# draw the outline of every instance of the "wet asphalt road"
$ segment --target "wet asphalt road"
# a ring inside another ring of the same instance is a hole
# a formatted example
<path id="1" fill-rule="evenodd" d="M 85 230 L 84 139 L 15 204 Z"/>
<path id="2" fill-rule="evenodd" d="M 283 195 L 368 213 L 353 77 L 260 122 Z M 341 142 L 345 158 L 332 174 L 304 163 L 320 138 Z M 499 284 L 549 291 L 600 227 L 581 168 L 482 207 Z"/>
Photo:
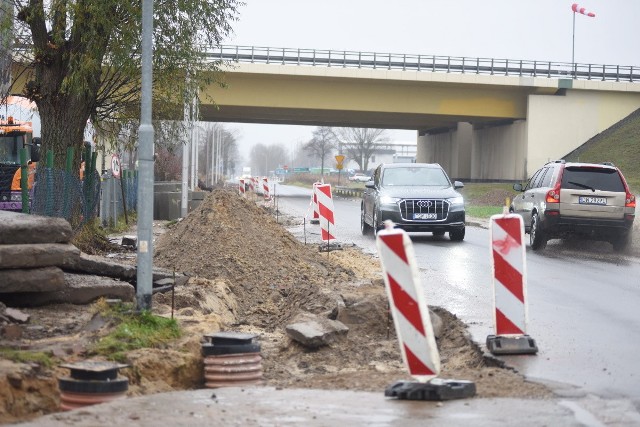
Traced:
<path id="1" fill-rule="evenodd" d="M 532 379 L 557 383 L 568 396 L 592 393 L 605 397 L 640 398 L 640 365 L 638 358 L 640 347 L 640 259 L 613 253 L 609 244 L 604 243 L 551 241 L 544 251 L 535 253 L 526 245 L 529 320 L 527 332 L 536 342 L 540 352 L 534 356 L 500 356 L 511 366 Z M 451 242 L 448 237 L 436 238 L 427 233 L 411 235 L 428 304 L 446 308 L 468 324 L 474 340 L 483 346 L 487 336 L 494 333 L 489 231 L 484 223 L 468 226 L 464 242 Z M 359 223 L 360 201 L 335 198 L 336 237 L 342 245 L 356 245 L 366 252 L 376 254 L 375 241 L 372 235 L 362 236 Z M 278 206 L 281 211 L 301 218 L 308 213 L 310 190 L 278 185 Z M 307 224 L 307 242 L 319 242 L 319 226 Z M 291 231 L 301 236 L 303 227 L 297 227 Z M 284 197 L 290 191 L 300 197 Z"/>

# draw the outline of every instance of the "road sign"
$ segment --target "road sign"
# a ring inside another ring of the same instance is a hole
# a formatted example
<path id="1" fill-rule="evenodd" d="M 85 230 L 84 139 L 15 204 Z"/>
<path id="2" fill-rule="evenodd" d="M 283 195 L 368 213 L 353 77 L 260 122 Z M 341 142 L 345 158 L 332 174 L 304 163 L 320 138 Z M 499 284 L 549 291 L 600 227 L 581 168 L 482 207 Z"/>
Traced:
<path id="1" fill-rule="evenodd" d="M 115 178 L 119 178 L 121 173 L 121 169 L 119 157 L 116 154 L 112 155 L 111 166 L 112 173 Z"/>
<path id="2" fill-rule="evenodd" d="M 338 164 L 342 164 L 345 158 L 345 156 L 343 155 L 336 155 L 335 157 L 336 161 Z"/>

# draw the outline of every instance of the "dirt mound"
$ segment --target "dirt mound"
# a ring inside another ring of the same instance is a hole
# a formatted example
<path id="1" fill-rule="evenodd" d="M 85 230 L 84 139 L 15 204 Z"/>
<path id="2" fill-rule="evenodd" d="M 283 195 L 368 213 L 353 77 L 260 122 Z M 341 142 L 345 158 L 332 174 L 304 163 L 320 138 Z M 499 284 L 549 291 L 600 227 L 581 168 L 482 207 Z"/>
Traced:
<path id="1" fill-rule="evenodd" d="M 292 317 L 299 307 L 312 312 L 323 311 L 330 302 L 327 295 L 322 292 L 322 288 L 356 280 L 356 272 L 332 261 L 332 257 L 320 256 L 317 247 L 304 246 L 275 221 L 269 210 L 228 190 L 219 189 L 208 195 L 200 206 L 158 240 L 154 261 L 159 266 L 210 279 L 225 279 L 230 281 L 239 306 L 240 323 L 248 323 L 272 329 L 282 325 Z"/>

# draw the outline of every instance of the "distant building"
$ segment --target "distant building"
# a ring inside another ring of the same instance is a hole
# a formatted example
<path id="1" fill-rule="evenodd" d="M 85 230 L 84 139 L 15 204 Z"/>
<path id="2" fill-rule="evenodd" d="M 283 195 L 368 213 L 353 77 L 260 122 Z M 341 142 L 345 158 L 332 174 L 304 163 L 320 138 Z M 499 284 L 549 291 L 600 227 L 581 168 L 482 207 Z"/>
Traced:
<path id="1" fill-rule="evenodd" d="M 379 165 L 385 163 L 411 163 L 416 162 L 417 142 L 397 141 L 382 144 L 377 148 L 369 159 L 368 168 L 369 170 L 373 170 Z M 357 170 L 360 166 L 354 161 L 350 159 L 346 165 L 346 169 L 352 169 Z"/>

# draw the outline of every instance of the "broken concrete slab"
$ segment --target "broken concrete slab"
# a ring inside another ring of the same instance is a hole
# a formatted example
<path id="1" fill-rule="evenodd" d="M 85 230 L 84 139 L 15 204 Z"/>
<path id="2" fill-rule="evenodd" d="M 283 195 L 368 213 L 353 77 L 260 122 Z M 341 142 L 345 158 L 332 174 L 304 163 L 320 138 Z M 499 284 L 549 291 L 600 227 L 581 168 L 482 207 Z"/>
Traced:
<path id="1" fill-rule="evenodd" d="M 318 316 L 307 312 L 303 312 L 294 318 L 292 323 L 285 327 L 287 334 L 293 339 L 306 347 L 314 349 L 334 343 L 348 334 L 349 328 L 341 322 Z"/>
<path id="2" fill-rule="evenodd" d="M 30 315 L 19 310 L 12 308 L 6 308 L 4 311 L 4 315 L 10 320 L 16 323 L 27 323 L 30 319 Z"/>
<path id="3" fill-rule="evenodd" d="M 429 310 L 430 320 L 431 320 L 433 332 L 436 339 L 439 339 L 441 336 L 443 331 L 444 325 L 441 317 L 430 309 Z"/>
<path id="4" fill-rule="evenodd" d="M 17 244 L 40 243 L 68 243 L 71 239 L 73 234 L 71 226 L 65 219 L 26 214 L 6 211 L 0 211 L 0 244 Z"/>
<path id="5" fill-rule="evenodd" d="M 65 284 L 64 288 L 56 291 L 33 293 L 29 294 L 21 293 L 15 293 L 3 295 L 3 300 L 10 305 L 26 307 L 35 306 L 39 306 L 58 303 L 67 303 L 81 305 L 88 304 L 101 297 L 110 298 L 118 298 L 124 301 L 132 301 L 135 296 L 135 288 L 129 283 L 106 277 L 96 276 L 90 276 L 64 273 Z"/>
<path id="6" fill-rule="evenodd" d="M 61 290 L 65 287 L 64 274 L 60 268 L 56 267 L 41 267 L 43 268 L 21 269 L 14 269 L 0 270 L 0 298 L 6 302 L 3 294 L 16 292 L 25 293 L 32 293 Z"/>
<path id="7" fill-rule="evenodd" d="M 126 235 L 128 236 L 123 236 L 121 240 L 121 246 L 136 249 L 137 247 L 137 237 L 135 236 L 130 236 Z"/>
<path id="8" fill-rule="evenodd" d="M 78 256 L 74 256 L 68 257 L 62 267 L 67 272 L 106 276 L 127 281 L 131 283 L 135 284 L 137 279 L 137 267 L 134 265 L 124 264 L 104 259 L 103 257 L 90 255 L 81 252 Z M 156 281 L 168 278 L 173 279 L 174 272 L 164 269 L 154 268 L 152 273 L 153 275 L 153 281 Z M 188 280 L 188 276 L 181 273 L 175 273 L 176 286 L 181 286 Z"/>
<path id="9" fill-rule="evenodd" d="M 136 266 L 128 265 L 105 260 L 103 257 L 90 255 L 81 252 L 78 256 L 71 257 L 66 260 L 63 266 L 64 270 L 70 272 L 77 272 L 92 275 L 98 275 L 130 281 L 135 281 L 137 274 L 137 270 Z"/>
<path id="10" fill-rule="evenodd" d="M 40 243 L 38 244 L 12 244 L 0 245 L 0 265 L 2 269 L 17 268 L 30 268 L 37 267 L 58 266 L 63 265 L 66 259 L 80 255 L 80 250 L 71 244 L 59 243 Z"/>

